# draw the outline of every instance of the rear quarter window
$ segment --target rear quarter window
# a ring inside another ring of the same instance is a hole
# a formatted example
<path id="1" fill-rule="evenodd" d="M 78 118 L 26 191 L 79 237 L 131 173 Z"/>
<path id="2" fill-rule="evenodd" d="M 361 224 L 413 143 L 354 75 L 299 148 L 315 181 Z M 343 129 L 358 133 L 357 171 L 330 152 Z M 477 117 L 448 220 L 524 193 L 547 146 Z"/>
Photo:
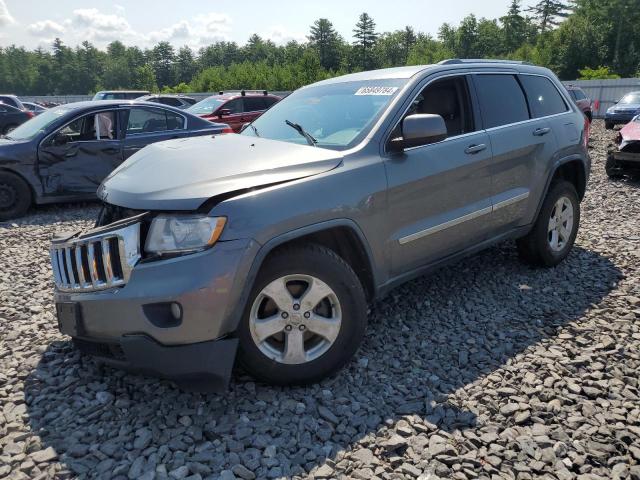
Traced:
<path id="1" fill-rule="evenodd" d="M 492 128 L 528 120 L 529 114 L 525 96 L 517 80 L 514 75 L 502 74 L 478 74 L 474 76 L 474 80 L 479 100 L 484 128 Z"/>
<path id="2" fill-rule="evenodd" d="M 566 112 L 568 108 L 563 98 L 551 80 L 543 76 L 521 75 L 520 79 L 527 96 L 533 117 L 538 118 Z"/>

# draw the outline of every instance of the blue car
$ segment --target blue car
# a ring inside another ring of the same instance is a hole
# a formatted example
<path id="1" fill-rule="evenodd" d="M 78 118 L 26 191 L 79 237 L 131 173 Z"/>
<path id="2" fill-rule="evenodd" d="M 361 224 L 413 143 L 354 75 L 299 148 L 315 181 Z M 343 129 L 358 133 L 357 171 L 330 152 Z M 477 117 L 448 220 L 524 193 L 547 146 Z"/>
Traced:
<path id="1" fill-rule="evenodd" d="M 230 132 L 228 125 L 208 121 L 176 108 L 155 103 L 115 100 L 109 101 L 72 103 L 49 109 L 5 134 L 0 140 L 0 221 L 23 216 L 32 204 L 38 204 L 95 199 L 97 188 L 105 177 L 134 153 L 148 145 L 160 141 Z"/>
<path id="2" fill-rule="evenodd" d="M 605 115 L 605 125 L 606 129 L 613 129 L 614 126 L 618 124 L 626 124 L 632 120 L 635 116 L 640 114 L 640 91 L 627 93 L 620 101 L 608 109 Z"/>

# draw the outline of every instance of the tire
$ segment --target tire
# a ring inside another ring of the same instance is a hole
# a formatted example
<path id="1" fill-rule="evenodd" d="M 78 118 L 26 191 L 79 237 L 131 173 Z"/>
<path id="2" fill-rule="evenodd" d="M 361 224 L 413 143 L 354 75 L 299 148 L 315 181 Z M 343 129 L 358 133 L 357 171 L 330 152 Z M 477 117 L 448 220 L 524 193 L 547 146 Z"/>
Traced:
<path id="1" fill-rule="evenodd" d="M 18 125 L 14 124 L 10 124 L 12 125 L 7 125 L 4 130 L 3 133 L 5 135 L 9 134 L 10 132 L 16 128 L 17 128 Z"/>
<path id="2" fill-rule="evenodd" d="M 589 123 L 593 122 L 592 121 L 592 112 L 588 111 L 585 114 L 586 118 L 587 118 Z"/>
<path id="3" fill-rule="evenodd" d="M 331 250 L 318 245 L 311 244 L 282 249 L 267 259 L 258 274 L 250 295 L 238 330 L 239 344 L 238 361 L 247 372 L 263 382 L 281 385 L 314 383 L 338 371 L 352 358 L 361 343 L 365 333 L 367 321 L 367 305 L 364 290 L 357 276 L 348 264 Z M 311 292 L 320 300 L 315 307 L 307 308 L 304 295 Z M 320 328 L 325 329 L 326 338 L 313 332 Z M 281 309 L 267 293 L 279 298 Z M 293 347 L 287 349 L 289 338 Z M 259 322 L 265 318 L 270 318 L 269 322 Z M 278 291 L 286 294 L 278 296 Z"/>
<path id="4" fill-rule="evenodd" d="M 612 154 L 608 154 L 605 166 L 605 171 L 607 175 L 610 179 L 619 179 L 623 176 L 623 172 L 621 167 L 617 166 Z"/>
<path id="5" fill-rule="evenodd" d="M 523 262 L 534 266 L 551 267 L 557 265 L 566 258 L 574 244 L 580 221 L 580 205 L 577 193 L 573 184 L 563 179 L 552 183 L 532 229 L 527 235 L 517 240 L 518 253 Z M 556 228 L 550 230 L 552 213 L 559 221 Z M 571 228 L 568 233 L 565 227 L 569 224 L 568 214 L 569 209 L 571 213 Z M 557 212 L 561 200 L 562 212 Z"/>
<path id="6" fill-rule="evenodd" d="M 0 221 L 5 221 L 23 216 L 28 210 L 32 203 L 32 197 L 31 190 L 28 184 L 19 177 L 11 173 L 0 172 Z"/>
<path id="7" fill-rule="evenodd" d="M 613 129 L 615 124 L 609 122 L 605 122 L 605 129 L 610 130 L 612 130 Z"/>

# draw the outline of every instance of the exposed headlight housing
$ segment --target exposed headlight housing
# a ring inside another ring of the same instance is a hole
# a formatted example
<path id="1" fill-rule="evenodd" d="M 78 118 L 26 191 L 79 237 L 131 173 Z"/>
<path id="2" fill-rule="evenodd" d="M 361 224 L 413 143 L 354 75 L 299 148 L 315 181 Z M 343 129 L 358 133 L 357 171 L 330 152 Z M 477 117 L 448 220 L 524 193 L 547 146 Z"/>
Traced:
<path id="1" fill-rule="evenodd" d="M 153 219 L 147 235 L 145 246 L 145 252 L 152 254 L 194 253 L 206 249 L 215 244 L 220 237 L 226 223 L 226 217 L 212 217 L 204 215 L 185 215 L 178 214 L 174 215 L 159 215 Z"/>

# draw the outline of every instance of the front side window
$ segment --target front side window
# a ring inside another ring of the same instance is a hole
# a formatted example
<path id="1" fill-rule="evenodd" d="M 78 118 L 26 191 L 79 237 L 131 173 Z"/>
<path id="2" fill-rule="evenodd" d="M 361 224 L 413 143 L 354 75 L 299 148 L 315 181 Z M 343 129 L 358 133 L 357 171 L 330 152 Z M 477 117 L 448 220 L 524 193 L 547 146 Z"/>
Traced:
<path id="1" fill-rule="evenodd" d="M 307 145 L 308 141 L 294 128 L 287 124 L 287 120 L 292 123 L 300 125 L 303 129 L 317 140 L 316 146 L 339 150 L 349 148 L 363 139 L 406 83 L 408 79 L 383 79 L 348 82 L 339 82 L 301 88 L 274 105 L 252 123 L 256 128 L 246 128 L 241 135 L 256 136 L 298 144 Z"/>
<path id="2" fill-rule="evenodd" d="M 238 114 L 243 112 L 243 103 L 242 99 L 233 99 L 224 104 L 221 108 L 222 109 L 230 110 L 229 111 L 230 114 Z"/>
<path id="3" fill-rule="evenodd" d="M 417 114 L 436 114 L 441 116 L 445 122 L 448 137 L 451 137 L 474 131 L 474 124 L 470 99 L 465 77 L 451 77 L 433 82 L 426 86 L 423 90 L 414 100 L 406 115 Z M 393 133 L 394 137 L 402 134 L 398 131 Z"/>
<path id="4" fill-rule="evenodd" d="M 562 113 L 567 111 L 567 105 L 558 90 L 548 78 L 540 76 L 525 75 L 521 75 L 520 79 L 527 96 L 533 118 L 538 118 Z"/>
<path id="5" fill-rule="evenodd" d="M 474 78 L 485 129 L 491 128 L 523 121 L 530 119 L 525 96 L 523 91 L 514 75 L 502 74 L 478 74 Z"/>
<path id="6" fill-rule="evenodd" d="M 575 94 L 575 98 L 578 100 L 583 100 L 587 98 L 583 91 L 581 90 L 576 90 L 572 92 Z"/>
<path id="7" fill-rule="evenodd" d="M 66 143 L 70 143 L 84 141 L 107 140 L 117 139 L 117 133 L 116 122 L 117 116 L 115 111 L 106 111 L 82 116 L 74 120 L 65 126 L 59 131 L 58 135 L 63 135 L 66 139 Z"/>

